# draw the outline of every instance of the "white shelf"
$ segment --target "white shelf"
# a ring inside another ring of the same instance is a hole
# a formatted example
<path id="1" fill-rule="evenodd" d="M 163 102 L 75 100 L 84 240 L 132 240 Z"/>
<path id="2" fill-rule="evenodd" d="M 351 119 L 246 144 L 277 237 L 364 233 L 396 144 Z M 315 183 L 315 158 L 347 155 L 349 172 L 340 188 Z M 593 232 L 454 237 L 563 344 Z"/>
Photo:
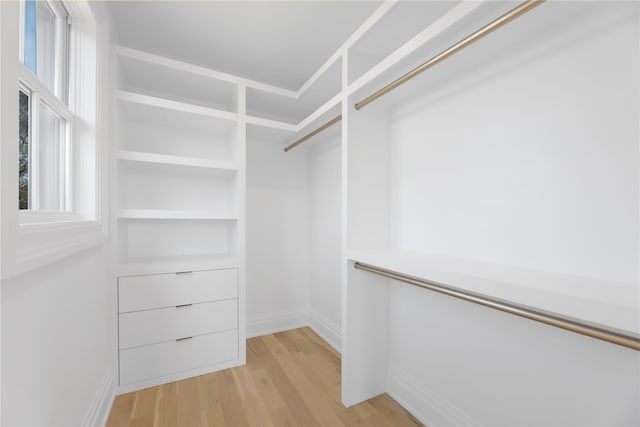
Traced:
<path id="1" fill-rule="evenodd" d="M 240 258 L 229 255 L 225 256 L 221 255 L 201 255 L 199 256 L 156 257 L 138 257 L 120 261 L 117 268 L 117 276 L 124 276 L 169 273 L 180 271 L 198 271 L 233 268 L 240 268 Z"/>
<path id="2" fill-rule="evenodd" d="M 195 220 L 238 221 L 237 216 L 227 213 L 200 211 L 161 210 L 141 209 L 124 209 L 119 211 L 118 218 L 123 219 L 162 219 Z"/>
<path id="3" fill-rule="evenodd" d="M 236 165 L 230 162 L 218 161 L 194 158 L 160 154 L 126 150 L 119 150 L 116 157 L 121 160 L 136 162 L 189 167 L 204 168 L 234 173 L 238 171 Z"/>
<path id="4" fill-rule="evenodd" d="M 119 90 L 116 97 L 121 101 L 149 106 L 192 114 L 234 121 L 238 120 L 238 114 L 212 108 L 181 102 L 171 100 L 132 92 Z"/>
<path id="5" fill-rule="evenodd" d="M 284 97 L 249 88 L 246 93 L 246 108 L 249 115 L 261 118 L 297 124 L 341 92 L 341 61 L 337 60 L 310 86 L 296 98 Z"/>
<path id="6" fill-rule="evenodd" d="M 132 56 L 120 55 L 118 59 L 119 85 L 120 90 L 129 91 L 216 109 L 232 112 L 237 112 L 237 85 L 231 82 L 224 81 L 207 76 L 183 71 L 161 63 L 151 62 Z"/>
<path id="7" fill-rule="evenodd" d="M 382 249 L 378 250 L 348 250 L 347 256 L 350 260 L 367 264 L 406 275 L 415 277 L 533 307 L 566 316 L 634 333 L 640 333 L 638 295 L 637 286 L 632 283 L 613 282 L 546 271 L 530 269 L 441 255 L 406 251 L 395 249 Z"/>
<path id="8" fill-rule="evenodd" d="M 297 125 L 280 121 L 247 115 L 246 118 L 246 123 L 250 124 L 273 129 L 281 130 L 285 131 L 294 132 L 297 130 Z"/>

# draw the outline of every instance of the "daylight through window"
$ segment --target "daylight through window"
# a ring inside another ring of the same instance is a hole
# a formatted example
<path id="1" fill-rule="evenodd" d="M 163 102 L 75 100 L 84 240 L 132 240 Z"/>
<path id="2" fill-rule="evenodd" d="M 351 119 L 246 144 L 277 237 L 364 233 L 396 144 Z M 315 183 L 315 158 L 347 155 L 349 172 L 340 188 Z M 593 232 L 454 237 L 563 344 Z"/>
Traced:
<path id="1" fill-rule="evenodd" d="M 69 125 L 72 114 L 69 108 L 68 56 L 69 34 L 68 14 L 63 4 L 59 1 L 27 0 L 22 3 L 23 18 L 22 45 L 22 61 L 24 65 L 19 74 L 20 79 L 19 102 L 19 159 L 19 209 L 24 210 L 63 211 L 69 210 L 69 171 L 67 159 L 70 147 L 70 136 Z"/>

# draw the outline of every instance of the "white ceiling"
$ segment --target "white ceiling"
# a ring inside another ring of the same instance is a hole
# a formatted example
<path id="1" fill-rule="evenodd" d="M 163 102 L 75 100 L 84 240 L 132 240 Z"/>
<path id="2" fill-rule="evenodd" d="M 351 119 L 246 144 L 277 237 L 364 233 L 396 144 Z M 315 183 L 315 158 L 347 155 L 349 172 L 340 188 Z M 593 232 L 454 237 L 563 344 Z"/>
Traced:
<path id="1" fill-rule="evenodd" d="M 237 1 L 119 1 L 107 2 L 115 25 L 114 40 L 119 44 L 290 89 L 297 90 L 313 73 L 359 26 L 379 6 L 381 1 Z"/>

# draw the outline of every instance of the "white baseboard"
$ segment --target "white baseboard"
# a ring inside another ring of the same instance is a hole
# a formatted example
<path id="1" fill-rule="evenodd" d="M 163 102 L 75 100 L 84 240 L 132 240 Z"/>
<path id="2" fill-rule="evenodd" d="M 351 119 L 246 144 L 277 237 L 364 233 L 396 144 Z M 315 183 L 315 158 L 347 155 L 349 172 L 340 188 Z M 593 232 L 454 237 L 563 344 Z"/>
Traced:
<path id="1" fill-rule="evenodd" d="M 307 310 L 292 310 L 294 311 L 273 312 L 247 318 L 247 338 L 250 338 L 302 327 L 309 325 Z"/>
<path id="2" fill-rule="evenodd" d="M 82 426 L 87 427 L 102 427 L 106 425 L 113 403 L 115 396 L 115 378 L 114 373 L 110 368 L 103 377 L 94 396 L 94 398 L 88 410 L 82 423 Z"/>
<path id="3" fill-rule="evenodd" d="M 387 393 L 422 423 L 429 426 L 480 426 L 480 424 L 451 403 L 439 396 L 423 384 L 419 383 L 416 379 L 400 369 L 390 367 L 387 385 Z"/>
<path id="4" fill-rule="evenodd" d="M 120 385 L 117 389 L 117 393 L 118 395 L 157 386 L 163 384 L 179 381 L 184 379 L 207 374 L 242 365 L 246 363 L 246 359 L 238 358 L 198 368 L 188 370 L 140 381 L 130 384 Z"/>
<path id="5" fill-rule="evenodd" d="M 336 324 L 320 313 L 318 311 L 311 309 L 309 313 L 309 321 L 311 329 L 312 329 L 339 353 L 341 353 L 341 330 L 340 326 Z"/>

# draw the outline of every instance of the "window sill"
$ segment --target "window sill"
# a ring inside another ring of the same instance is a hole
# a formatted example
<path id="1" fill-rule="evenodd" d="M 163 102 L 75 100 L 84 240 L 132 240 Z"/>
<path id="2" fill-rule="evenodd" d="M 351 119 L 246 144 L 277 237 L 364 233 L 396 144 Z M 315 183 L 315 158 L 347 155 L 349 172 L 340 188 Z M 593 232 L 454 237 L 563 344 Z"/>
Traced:
<path id="1" fill-rule="evenodd" d="M 79 215 L 74 214 L 70 212 L 48 211 L 20 211 L 18 216 L 20 229 L 22 230 L 33 229 L 56 228 L 68 228 L 74 226 L 80 226 L 95 222 L 96 221 L 86 219 Z"/>
<path id="2" fill-rule="evenodd" d="M 108 237 L 106 227 L 98 221 L 83 219 L 76 215 L 57 212 L 52 216 L 42 212 L 29 212 L 26 216 L 21 212 L 19 216 L 19 224 L 17 244 L 15 248 L 15 257 L 11 267 L 3 270 L 3 279 L 13 277 L 44 266 L 106 242 Z"/>

